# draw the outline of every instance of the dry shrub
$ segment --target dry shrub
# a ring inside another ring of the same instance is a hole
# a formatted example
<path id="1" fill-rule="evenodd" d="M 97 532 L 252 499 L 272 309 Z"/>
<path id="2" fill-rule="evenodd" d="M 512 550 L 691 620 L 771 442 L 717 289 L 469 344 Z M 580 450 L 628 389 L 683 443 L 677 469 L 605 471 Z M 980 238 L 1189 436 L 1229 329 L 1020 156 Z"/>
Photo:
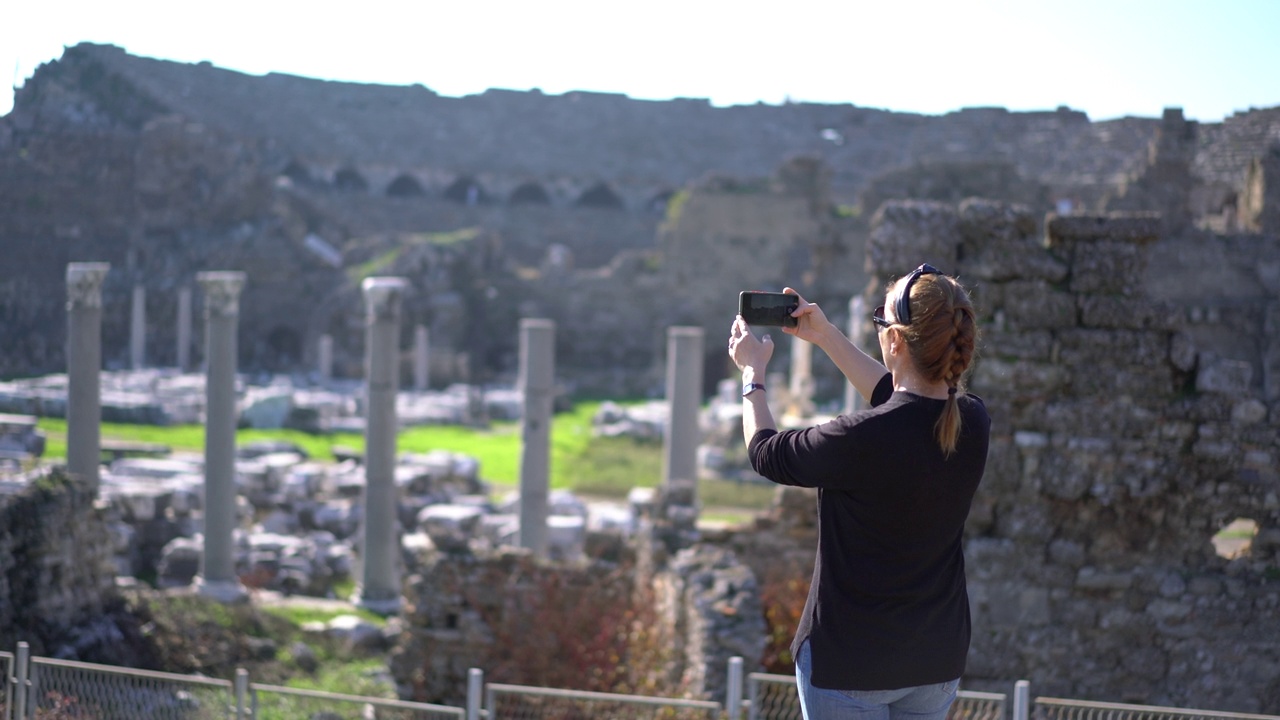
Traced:
<path id="1" fill-rule="evenodd" d="M 492 682 L 604 692 L 671 694 L 673 646 L 660 621 L 652 587 L 636 587 L 629 570 L 571 569 L 536 566 L 514 581 L 501 607 L 481 610 L 494 636 L 494 657 L 490 658 L 488 678 Z"/>
<path id="2" fill-rule="evenodd" d="M 764 609 L 768 637 L 764 655 L 761 662 L 766 672 L 790 675 L 794 673 L 794 659 L 791 655 L 790 646 L 803 611 L 809 589 L 810 577 L 796 577 L 794 568 L 773 565 L 765 572 L 761 587 L 761 598 Z"/>

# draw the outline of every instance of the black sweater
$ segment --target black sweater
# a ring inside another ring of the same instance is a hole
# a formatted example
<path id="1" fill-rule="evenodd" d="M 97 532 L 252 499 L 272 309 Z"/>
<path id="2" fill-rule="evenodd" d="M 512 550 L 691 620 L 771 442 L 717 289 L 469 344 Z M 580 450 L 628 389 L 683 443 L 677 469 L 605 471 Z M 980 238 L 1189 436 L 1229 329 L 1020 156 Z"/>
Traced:
<path id="1" fill-rule="evenodd" d="M 827 689 L 886 690 L 955 680 L 963 674 L 970 638 L 970 618 L 962 549 L 963 528 L 987 459 L 990 419 L 980 397 L 961 395 L 962 429 L 955 453 L 947 459 L 937 444 L 934 426 L 946 401 L 895 391 L 887 373 L 872 392 L 871 409 L 803 430 L 759 430 L 750 441 L 749 454 L 754 470 L 776 483 L 818 488 L 818 545 L 810 592 L 792 647 L 793 658 L 808 637 L 813 657 L 812 684 Z"/>

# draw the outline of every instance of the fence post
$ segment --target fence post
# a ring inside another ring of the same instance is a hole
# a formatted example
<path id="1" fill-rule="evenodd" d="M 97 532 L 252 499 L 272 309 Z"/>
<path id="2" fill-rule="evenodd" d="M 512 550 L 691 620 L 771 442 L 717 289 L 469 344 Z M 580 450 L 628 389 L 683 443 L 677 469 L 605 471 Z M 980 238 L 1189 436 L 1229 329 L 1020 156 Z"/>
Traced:
<path id="1" fill-rule="evenodd" d="M 28 642 L 19 642 L 17 647 L 16 668 L 16 686 L 14 698 L 14 720 L 26 720 L 26 709 L 28 677 L 28 667 L 30 652 Z"/>
<path id="2" fill-rule="evenodd" d="M 743 674 L 744 662 L 742 657 L 734 656 L 729 659 L 726 698 L 727 720 L 739 720 L 741 711 L 743 694 Z"/>
<path id="3" fill-rule="evenodd" d="M 1020 680 L 1015 683 L 1014 693 L 1013 714 L 1012 720 L 1028 720 L 1030 707 L 1029 703 L 1030 697 L 1029 681 L 1025 680 Z"/>
<path id="4" fill-rule="evenodd" d="M 483 685 L 483 671 L 477 668 L 471 668 L 468 672 L 468 679 L 466 709 L 466 720 L 480 720 L 481 716 L 481 708 Z"/>
<path id="5" fill-rule="evenodd" d="M 234 691 L 235 697 L 235 718 L 238 720 L 252 720 L 250 715 L 247 711 L 245 704 L 249 680 L 248 670 L 242 668 L 236 668 Z"/>

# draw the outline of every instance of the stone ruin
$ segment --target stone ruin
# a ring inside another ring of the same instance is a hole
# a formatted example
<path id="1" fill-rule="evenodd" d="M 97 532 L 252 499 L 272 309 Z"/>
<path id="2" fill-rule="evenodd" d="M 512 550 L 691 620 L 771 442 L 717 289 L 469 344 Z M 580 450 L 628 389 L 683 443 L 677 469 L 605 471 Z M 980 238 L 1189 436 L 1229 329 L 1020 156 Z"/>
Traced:
<path id="1" fill-rule="evenodd" d="M 1277 607 L 1277 405 L 1280 401 L 1278 109 L 1251 110 L 1215 124 L 1188 123 L 1179 112 L 1096 123 L 1069 109 L 1034 114 L 978 107 L 936 118 L 837 106 L 713 109 L 693 100 L 641 104 L 618 96 L 491 92 L 457 101 L 414 89 L 364 88 L 142 60 L 110 47 L 76 46 L 20 90 L 14 113 L 0 121 L 0 191 L 15 204 L 0 219 L 12 271 L 0 271 L 0 317 L 16 336 L 0 349 L 0 376 L 35 374 L 63 367 L 59 294 L 47 292 L 69 259 L 106 259 L 119 269 L 104 286 L 104 365 L 119 370 L 140 354 L 163 363 L 201 353 L 198 339 L 181 346 L 182 291 L 204 267 L 240 267 L 249 272 L 241 358 L 262 401 L 248 417 L 279 418 L 285 393 L 311 428 L 340 427 L 359 415 L 340 401 L 258 382 L 276 372 L 320 376 L 326 337 L 336 380 L 359 375 L 359 282 L 375 271 L 406 275 L 421 289 L 406 303 L 405 326 L 430 326 L 433 383 L 501 385 L 513 372 L 518 317 L 554 318 L 569 388 L 658 396 L 663 328 L 684 323 L 720 337 L 740 286 L 798 284 L 840 324 L 860 321 L 842 305 L 854 291 L 872 308 L 888 279 L 927 259 L 972 284 L 987 334 L 971 386 L 989 402 L 996 422 L 991 461 L 966 538 L 976 630 L 967 687 L 1005 691 L 1013 679 L 1030 678 L 1042 694 L 1280 713 Z M 687 489 L 633 496 L 631 519 L 649 514 L 664 563 L 634 549 L 639 573 L 663 574 L 668 624 L 707 630 L 687 639 L 680 677 L 691 690 L 726 651 L 750 656 L 755 626 L 700 612 L 749 602 L 742 566 L 757 580 L 812 563 L 811 505 L 805 493 L 780 493 L 776 508 L 745 532 L 697 533 Z M 111 531 L 88 558 L 66 538 L 9 535 L 16 557 L 46 556 L 42 578 L 34 601 L 68 626 L 105 602 L 102 562 L 190 571 L 190 549 L 164 562 L 164 545 L 199 530 L 191 488 L 197 468 L 122 462 L 103 475 L 106 507 L 93 510 Z M 291 590 L 317 592 L 349 564 L 341 543 L 356 510 L 342 492 L 353 466 L 319 469 L 288 450 L 239 461 L 246 508 L 288 501 L 313 513 L 268 513 L 262 541 L 238 534 L 236 561 Z M 402 515 L 425 530 L 406 543 L 406 567 L 431 568 L 404 588 L 412 624 L 397 643 L 402 690 L 414 689 L 425 642 L 454 650 L 486 637 L 434 584 L 528 562 L 475 539 L 510 537 L 501 513 L 458 490 L 435 512 Z M 149 385 L 162 402 L 139 401 L 104 377 L 103 411 L 127 417 L 199 417 L 199 406 L 165 399 L 182 372 Z M 745 477 L 730 401 L 712 412 L 702 455 L 720 476 Z M 49 411 L 59 392 L 33 379 L 0 389 L 6 412 Z M 820 360 L 812 368 L 813 401 L 786 405 L 835 413 L 839 372 Z M 626 561 L 629 551 L 613 529 L 580 535 L 583 556 Z M 153 328 L 139 353 L 126 310 L 138 286 Z M 1214 537 L 1240 519 L 1248 551 L 1215 552 Z M 728 370 L 718 343 L 709 342 L 703 365 L 709 390 Z M 163 493 L 111 493 L 117 478 L 127 486 L 148 473 Z M 493 124 L 513 115 L 537 120 L 514 135 Z M 532 131 L 554 115 L 573 141 Z M 406 458 L 405 475 L 431 475 L 430 462 Z M 310 546 L 285 542 L 286 532 L 312 533 Z M 450 140 L 474 133 L 510 146 Z M 241 113 L 238 98 L 253 98 L 261 114 Z M 674 130 L 659 143 L 650 132 L 656 121 Z M 333 135 L 332 113 L 344 116 L 348 131 Z M 406 140 L 383 143 L 385 126 Z M 24 432 L 23 453 L 39 443 Z"/>
<path id="2" fill-rule="evenodd" d="M 254 374 L 312 373 L 329 336 L 334 377 L 351 379 L 360 373 L 358 283 L 373 272 L 407 276 L 415 290 L 405 309 L 405 329 L 425 325 L 432 332 L 432 384 L 503 382 L 514 373 L 519 317 L 549 317 L 561 328 L 560 355 L 573 369 L 573 391 L 657 396 L 663 328 L 691 324 L 722 333 L 717 307 L 730 307 L 742 284 L 798 283 L 829 307 L 860 290 L 869 220 L 884 199 L 957 201 L 972 195 L 1025 203 L 1035 211 L 1155 210 L 1165 216 L 1167 240 L 1201 228 L 1222 236 L 1275 232 L 1277 108 L 1250 110 L 1216 123 L 1189 123 L 1176 108 L 1161 117 L 1095 121 L 1067 108 L 1026 114 L 978 107 L 934 117 L 841 105 L 795 104 L 717 109 L 700 100 L 645 102 L 597 93 L 492 92 L 451 99 L 422 88 L 371 87 L 275 75 L 253 77 L 216 68 L 140 58 L 117 47 L 81 44 L 41 68 L 15 95 L 14 111 L 0 121 L 0 196 L 10 201 L 0 219 L 7 262 L 0 266 L 0 307 L 13 336 L 0 346 L 0 377 L 43 375 L 63 368 L 61 304 L 49 294 L 67 261 L 102 260 L 116 268 L 105 284 L 104 366 L 122 370 L 137 357 L 187 370 L 201 360 L 201 342 L 175 331 L 196 272 L 214 266 L 249 274 L 240 365 Z M 130 304 L 139 289 L 150 331 L 140 342 L 130 330 Z M 723 358 L 707 353 L 708 379 L 723 372 Z M 747 247 L 769 258 L 767 265 L 746 263 Z M 672 301 L 695 293 L 699 304 Z M 684 276 L 702 270 L 695 288 Z"/>

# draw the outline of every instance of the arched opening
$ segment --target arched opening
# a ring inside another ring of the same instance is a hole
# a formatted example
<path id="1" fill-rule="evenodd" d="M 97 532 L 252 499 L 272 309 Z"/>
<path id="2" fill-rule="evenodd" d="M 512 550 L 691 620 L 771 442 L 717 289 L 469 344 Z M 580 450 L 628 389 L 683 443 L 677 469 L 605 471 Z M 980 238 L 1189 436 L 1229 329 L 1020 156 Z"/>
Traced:
<path id="1" fill-rule="evenodd" d="M 444 192 L 445 199 L 467 205 L 476 205 L 488 199 L 481 184 L 470 176 L 460 176 Z"/>
<path id="2" fill-rule="evenodd" d="M 315 184 L 315 180 L 309 169 L 304 165 L 296 160 L 292 160 L 280 172 L 280 176 L 286 177 L 295 184 L 307 186 Z"/>
<path id="3" fill-rule="evenodd" d="M 531 204 L 550 205 L 550 196 L 540 184 L 532 182 L 527 182 L 519 186 L 511 193 L 509 201 L 510 205 Z"/>
<path id="4" fill-rule="evenodd" d="M 334 185 L 338 190 L 354 192 L 366 192 L 368 188 L 368 183 L 364 177 L 354 169 L 349 167 L 344 167 L 335 174 L 334 181 Z"/>
<path id="5" fill-rule="evenodd" d="M 665 190 L 652 197 L 646 204 L 646 208 L 651 212 L 658 214 L 665 214 L 668 206 L 675 194 L 675 190 Z"/>
<path id="6" fill-rule="evenodd" d="M 408 174 L 402 174 L 395 178 L 387 187 L 386 194 L 389 197 L 407 198 L 412 197 L 422 197 L 425 193 L 423 187 L 414 177 Z"/>
<path id="7" fill-rule="evenodd" d="M 300 335 L 295 329 L 281 325 L 273 328 L 267 335 L 266 344 L 270 357 L 264 358 L 264 364 L 273 369 L 284 369 L 297 367 L 302 358 L 302 341 Z"/>
<path id="8" fill-rule="evenodd" d="M 624 209 L 623 200 L 604 183 L 600 182 L 586 190 L 578 199 L 575 204 L 580 207 L 591 207 L 613 209 Z"/>

